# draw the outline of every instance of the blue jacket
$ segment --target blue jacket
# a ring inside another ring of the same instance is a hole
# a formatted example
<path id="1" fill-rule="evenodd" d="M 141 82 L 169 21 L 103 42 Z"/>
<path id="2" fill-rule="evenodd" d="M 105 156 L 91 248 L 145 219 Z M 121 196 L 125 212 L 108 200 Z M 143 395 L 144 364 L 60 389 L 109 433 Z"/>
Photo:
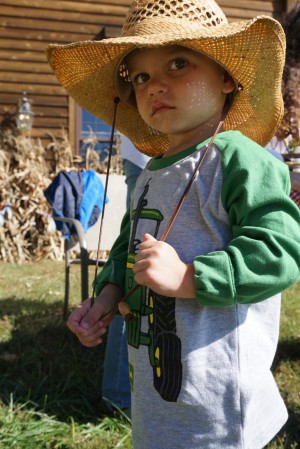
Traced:
<path id="1" fill-rule="evenodd" d="M 87 170 L 83 171 L 61 171 L 47 188 L 44 193 L 47 200 L 51 205 L 53 209 L 53 216 L 63 217 L 76 219 L 80 221 L 85 232 L 90 227 L 95 224 L 103 208 L 104 188 L 99 176 L 92 170 Z M 68 224 L 56 220 L 56 228 L 62 232 L 63 236 L 67 238 L 75 232 L 74 228 Z"/>

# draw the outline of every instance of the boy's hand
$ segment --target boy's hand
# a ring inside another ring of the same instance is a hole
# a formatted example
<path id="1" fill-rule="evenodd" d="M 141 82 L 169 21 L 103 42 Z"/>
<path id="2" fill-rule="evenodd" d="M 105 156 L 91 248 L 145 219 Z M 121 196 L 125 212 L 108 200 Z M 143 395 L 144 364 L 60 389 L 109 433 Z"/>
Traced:
<path id="1" fill-rule="evenodd" d="M 104 288 L 94 302 L 93 307 L 91 298 L 86 300 L 75 309 L 71 314 L 67 322 L 67 325 L 71 331 L 75 333 L 81 343 L 86 346 L 91 347 L 98 345 L 102 342 L 102 336 L 106 333 L 108 324 L 111 322 L 115 314 L 117 304 L 123 296 L 121 290 L 116 285 L 108 284 Z"/>
<path id="2" fill-rule="evenodd" d="M 135 280 L 138 284 L 145 285 L 157 293 L 165 296 L 187 298 L 195 298 L 194 269 L 192 264 L 186 264 L 181 261 L 177 253 L 172 246 L 162 241 L 158 241 L 149 234 L 145 234 L 144 241 L 140 244 L 138 252 L 136 256 L 136 262 L 133 267 L 133 271 L 135 274 Z"/>

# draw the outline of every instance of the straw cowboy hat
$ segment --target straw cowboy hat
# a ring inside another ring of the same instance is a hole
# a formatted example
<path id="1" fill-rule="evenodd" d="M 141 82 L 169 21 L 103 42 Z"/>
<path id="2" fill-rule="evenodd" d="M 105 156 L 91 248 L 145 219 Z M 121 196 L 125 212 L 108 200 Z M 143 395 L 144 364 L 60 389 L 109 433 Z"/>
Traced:
<path id="1" fill-rule="evenodd" d="M 166 136 L 151 128 L 142 120 L 132 99 L 132 84 L 124 77 L 122 61 L 129 52 L 137 48 L 149 48 L 162 46 L 181 45 L 208 55 L 228 71 L 241 91 L 238 95 L 224 122 L 224 129 L 237 129 L 261 145 L 265 145 L 275 133 L 282 117 L 283 105 L 281 90 L 281 81 L 285 57 L 285 36 L 281 25 L 271 17 L 260 16 L 248 21 L 229 23 L 219 6 L 212 0 L 134 0 L 128 12 L 122 32 L 120 37 L 93 41 L 79 42 L 67 45 L 50 45 L 47 50 L 47 56 L 51 66 L 58 79 L 78 104 L 102 120 L 111 125 L 113 121 L 116 97 L 120 98 L 116 115 L 116 128 L 131 139 L 140 151 L 149 155 L 162 154 L 168 147 L 168 141 Z"/>

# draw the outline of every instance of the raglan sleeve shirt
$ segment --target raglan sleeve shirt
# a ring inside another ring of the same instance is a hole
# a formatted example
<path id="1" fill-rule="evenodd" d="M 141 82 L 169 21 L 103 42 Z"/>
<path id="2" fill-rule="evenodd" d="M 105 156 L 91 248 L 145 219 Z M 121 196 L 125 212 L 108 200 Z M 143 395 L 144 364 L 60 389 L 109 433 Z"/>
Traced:
<path id="1" fill-rule="evenodd" d="M 215 144 L 221 154 L 222 164 L 222 177 L 221 198 L 223 206 L 227 214 L 232 237 L 227 247 L 195 258 L 193 263 L 196 299 L 200 306 L 230 307 L 237 303 L 254 303 L 262 301 L 284 290 L 300 279 L 300 211 L 289 197 L 290 187 L 290 180 L 287 166 L 254 142 L 236 131 L 234 140 L 223 133 L 216 139 Z M 130 234 L 130 215 L 128 211 L 123 220 L 120 234 L 113 247 L 108 261 L 96 280 L 96 290 L 98 294 L 107 283 L 114 283 L 124 290 L 127 253 Z"/>
<path id="2" fill-rule="evenodd" d="M 223 176 L 221 194 L 222 204 L 227 213 L 232 236 L 227 248 L 196 257 L 194 261 L 196 296 L 198 303 L 205 306 L 232 306 L 236 303 L 255 303 L 266 299 L 282 291 L 299 280 L 300 252 L 300 211 L 289 197 L 290 187 L 289 171 L 286 165 L 265 151 L 258 145 L 238 132 L 238 137 L 235 141 L 235 146 L 222 139 L 216 143 L 221 154 Z"/>

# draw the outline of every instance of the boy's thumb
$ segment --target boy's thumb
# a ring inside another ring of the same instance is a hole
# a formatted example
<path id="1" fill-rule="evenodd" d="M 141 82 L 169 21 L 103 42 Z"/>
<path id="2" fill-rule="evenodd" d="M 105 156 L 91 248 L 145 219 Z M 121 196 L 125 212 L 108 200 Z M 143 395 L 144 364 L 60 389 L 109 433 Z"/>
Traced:
<path id="1" fill-rule="evenodd" d="M 151 235 L 147 233 L 145 234 L 144 235 L 144 241 L 148 241 L 153 240 L 151 241 L 156 241 L 156 239 Z"/>

